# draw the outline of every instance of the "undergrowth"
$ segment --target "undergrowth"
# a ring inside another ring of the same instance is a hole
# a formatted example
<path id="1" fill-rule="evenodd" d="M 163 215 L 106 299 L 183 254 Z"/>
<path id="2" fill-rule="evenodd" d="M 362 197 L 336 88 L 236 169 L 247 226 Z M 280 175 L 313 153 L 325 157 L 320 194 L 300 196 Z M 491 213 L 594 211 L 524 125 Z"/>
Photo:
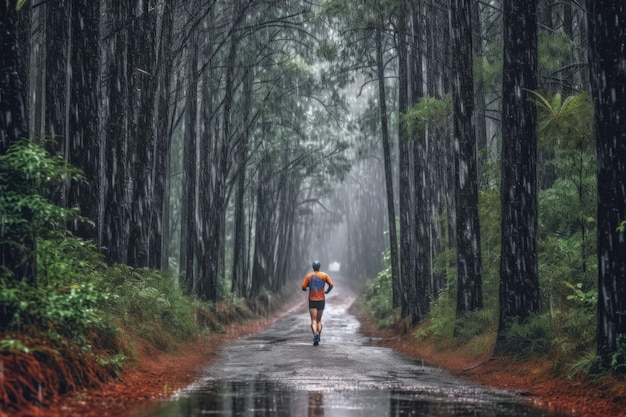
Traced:
<path id="1" fill-rule="evenodd" d="M 24 141 L 13 145 L 7 154 L 0 156 L 0 251 L 13 262 L 17 268 L 0 267 L 0 405 L 3 410 L 16 410 L 29 405 L 44 404 L 64 393 L 98 385 L 121 374 L 134 358 L 134 341 L 140 338 L 161 350 L 172 350 L 178 343 L 196 339 L 201 333 L 222 331 L 225 325 L 252 317 L 255 311 L 270 311 L 277 308 L 282 298 L 265 296 L 253 301 L 243 301 L 228 293 L 220 303 L 207 303 L 184 295 L 177 282 L 177 277 L 165 272 L 106 264 L 94 245 L 73 235 L 65 227 L 69 220 L 87 222 L 74 211 L 55 206 L 46 196 L 56 183 L 68 180 L 82 181 L 80 173 L 32 142 Z"/>
<path id="2" fill-rule="evenodd" d="M 538 227 L 537 231 L 539 279 L 542 311 L 524 322 L 514 322 L 502 337 L 502 353 L 521 360 L 534 356 L 544 356 L 552 361 L 555 371 L 569 378 L 589 377 L 596 361 L 595 345 L 598 294 L 597 285 L 598 268 L 597 261 L 595 155 L 593 151 L 593 140 L 588 121 L 592 113 L 588 97 L 582 94 L 563 99 L 557 94 L 546 97 L 536 94 L 541 99 L 539 108 L 541 117 L 540 144 L 542 170 L 551 174 L 541 179 L 538 197 Z M 495 165 L 487 164 L 483 167 L 482 186 L 479 195 L 483 306 L 481 310 L 456 317 L 456 272 L 454 267 L 456 255 L 453 249 L 444 250 L 434 258 L 432 275 L 445 276 L 445 287 L 436 294 L 426 296 L 433 297 L 428 314 L 414 329 L 413 336 L 417 342 L 430 342 L 442 349 L 491 349 L 497 336 L 499 312 L 499 273 L 501 249 L 499 172 Z M 365 287 L 360 300 L 361 310 L 370 314 L 381 328 L 390 328 L 401 321 L 391 305 L 391 279 L 388 267 Z M 613 357 L 610 372 L 620 372 L 626 356 L 626 340 L 621 340 Z M 439 247 L 450 248 L 446 234 L 439 236 Z"/>
<path id="3" fill-rule="evenodd" d="M 376 278 L 367 282 L 362 290 L 358 301 L 359 309 L 365 312 L 373 318 L 379 328 L 384 329 L 390 328 L 399 320 L 399 312 L 393 308 L 392 301 L 391 270 L 389 265 L 390 259 L 389 252 L 385 257 L 386 269 L 380 272 Z"/>

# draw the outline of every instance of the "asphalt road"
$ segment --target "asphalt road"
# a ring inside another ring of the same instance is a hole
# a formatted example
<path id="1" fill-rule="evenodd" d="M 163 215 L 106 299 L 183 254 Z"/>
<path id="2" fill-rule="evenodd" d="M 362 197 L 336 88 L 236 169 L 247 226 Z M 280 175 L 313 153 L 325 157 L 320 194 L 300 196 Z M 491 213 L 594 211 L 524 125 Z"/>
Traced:
<path id="1" fill-rule="evenodd" d="M 308 311 L 303 292 L 302 303 L 256 335 L 236 340 L 221 348 L 219 359 L 205 370 L 204 377 L 178 394 L 177 399 L 146 415 L 155 417 L 170 416 L 202 416 L 207 415 L 230 416 L 391 416 L 412 415 L 435 416 L 542 416 L 554 415 L 528 407 L 513 393 L 488 389 L 454 377 L 445 371 L 408 358 L 390 349 L 373 346 L 370 340 L 358 332 L 359 322 L 348 311 L 356 296 L 340 277 L 333 276 L 336 286 L 327 298 L 323 321 L 324 328 L 319 346 L 313 346 Z"/>

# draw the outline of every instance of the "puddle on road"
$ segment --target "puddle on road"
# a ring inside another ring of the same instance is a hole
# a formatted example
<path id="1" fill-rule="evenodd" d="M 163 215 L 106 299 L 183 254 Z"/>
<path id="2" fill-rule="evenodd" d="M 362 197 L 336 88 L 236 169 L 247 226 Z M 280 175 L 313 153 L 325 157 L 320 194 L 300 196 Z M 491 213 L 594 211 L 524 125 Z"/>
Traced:
<path id="1" fill-rule="evenodd" d="M 142 417 L 198 417 L 202 416 L 247 417 L 384 417 L 417 416 L 440 417 L 503 417 L 508 416 L 525 417 L 555 417 L 559 415 L 539 410 L 518 402 L 512 395 L 459 390 L 437 392 L 425 391 L 375 390 L 313 391 L 295 390 L 280 384 L 263 381 L 206 381 L 206 383 L 183 392 L 176 398 L 162 404 L 150 412 L 142 414 Z"/>

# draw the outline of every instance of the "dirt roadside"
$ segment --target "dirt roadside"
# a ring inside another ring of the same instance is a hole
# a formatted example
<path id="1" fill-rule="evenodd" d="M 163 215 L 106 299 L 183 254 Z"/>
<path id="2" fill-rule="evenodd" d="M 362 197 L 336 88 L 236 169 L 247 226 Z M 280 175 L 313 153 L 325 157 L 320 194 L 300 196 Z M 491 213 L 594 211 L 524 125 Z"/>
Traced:
<path id="1" fill-rule="evenodd" d="M 380 331 L 369 321 L 361 317 L 361 331 L 372 338 L 376 344 L 395 349 L 411 357 L 422 358 L 430 363 L 448 370 L 457 376 L 489 386 L 517 391 L 530 402 L 539 407 L 570 414 L 577 417 L 626 417 L 626 382 L 613 379 L 593 383 L 587 382 L 568 381 L 553 375 L 551 364 L 541 360 L 518 362 L 507 359 L 490 359 L 488 353 L 469 357 L 460 351 L 438 351 L 434 347 L 415 343 L 408 334 L 403 335 L 396 331 Z M 25 410 L 19 417 L 33 416 L 62 417 L 72 416 L 103 417 L 129 415 L 173 394 L 177 390 L 188 385 L 199 377 L 203 368 L 216 358 L 216 348 L 227 341 L 257 333 L 276 319 L 287 313 L 286 309 L 275 317 L 252 320 L 245 323 L 228 325 L 224 333 L 208 335 L 192 343 L 186 343 L 173 352 L 162 352 L 139 342 L 136 347 L 138 361 L 120 380 L 109 383 L 96 390 L 89 390 L 62 397 L 49 408 Z M 8 416 L 0 411 L 0 417 Z"/>
<path id="2" fill-rule="evenodd" d="M 441 350 L 432 345 L 416 343 L 409 332 L 403 332 L 396 330 L 378 330 L 371 320 L 359 316 L 361 324 L 361 332 L 370 337 L 375 344 L 397 350 L 412 358 L 420 358 L 433 365 L 447 370 L 454 375 L 483 385 L 517 392 L 527 401 L 537 407 L 576 417 L 626 417 L 626 381 L 608 377 L 594 382 L 568 380 L 555 374 L 553 363 L 544 358 L 532 359 L 523 361 L 505 357 L 493 358 L 489 349 L 477 354 L 469 354 L 461 349 L 451 350 Z"/>

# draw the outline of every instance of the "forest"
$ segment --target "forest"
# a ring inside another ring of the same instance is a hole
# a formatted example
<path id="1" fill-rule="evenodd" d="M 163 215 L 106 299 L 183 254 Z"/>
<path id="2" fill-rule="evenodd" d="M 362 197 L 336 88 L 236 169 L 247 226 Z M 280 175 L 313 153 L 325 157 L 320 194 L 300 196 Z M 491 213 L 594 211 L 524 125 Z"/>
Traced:
<path id="1" fill-rule="evenodd" d="M 5 407 L 35 402 L 118 376 L 132 357 L 132 340 L 140 335 L 164 350 L 206 331 L 218 331 L 227 321 L 256 315 L 301 280 L 313 260 L 341 264 L 341 274 L 363 287 L 363 304 L 384 327 L 404 320 L 419 328 L 414 337 L 461 345 L 489 333 L 495 335 L 494 353 L 517 355 L 547 354 L 555 360 L 555 368 L 572 375 L 626 372 L 626 91 L 626 7 L 621 0 L 123 0 L 0 0 L 0 370 L 0 403 Z"/>

